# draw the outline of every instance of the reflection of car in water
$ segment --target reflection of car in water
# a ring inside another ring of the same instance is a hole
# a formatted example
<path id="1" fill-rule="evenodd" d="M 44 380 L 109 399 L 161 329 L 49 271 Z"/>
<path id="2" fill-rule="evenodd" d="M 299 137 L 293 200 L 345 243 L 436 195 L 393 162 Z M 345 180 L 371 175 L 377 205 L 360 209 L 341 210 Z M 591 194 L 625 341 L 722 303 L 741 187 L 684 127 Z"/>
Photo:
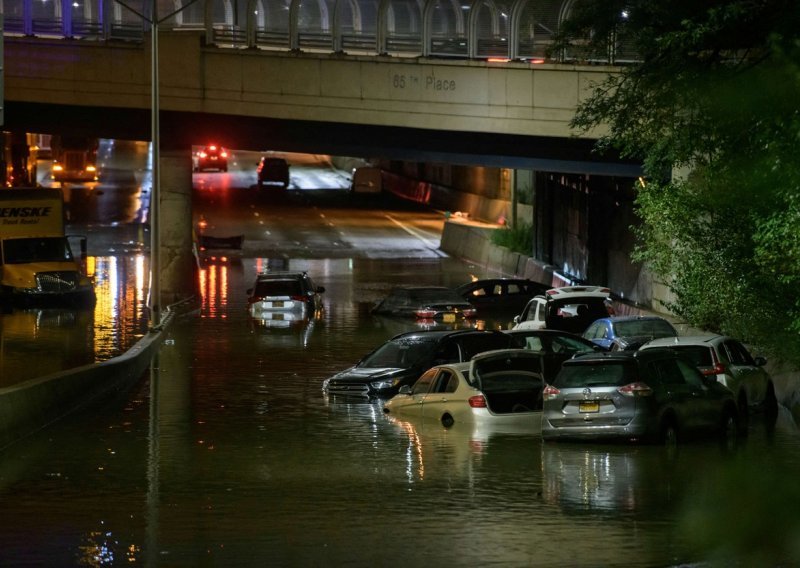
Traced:
<path id="1" fill-rule="evenodd" d="M 449 323 L 474 316 L 476 312 L 473 306 L 452 289 L 441 286 L 402 286 L 393 288 L 387 297 L 377 304 L 373 310 L 374 314 L 402 317 L 410 317 L 422 320 L 431 320 Z"/>

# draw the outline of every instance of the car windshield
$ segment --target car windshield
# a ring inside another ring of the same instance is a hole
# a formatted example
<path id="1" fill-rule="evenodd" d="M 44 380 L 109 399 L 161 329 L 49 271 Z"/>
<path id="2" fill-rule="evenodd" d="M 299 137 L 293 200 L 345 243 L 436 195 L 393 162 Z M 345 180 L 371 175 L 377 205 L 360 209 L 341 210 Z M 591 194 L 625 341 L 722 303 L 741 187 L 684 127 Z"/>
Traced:
<path id="1" fill-rule="evenodd" d="M 615 333 L 617 337 L 649 336 L 656 338 L 667 337 L 672 337 L 677 335 L 675 330 L 666 320 L 656 319 L 620 321 L 614 323 Z"/>
<path id="2" fill-rule="evenodd" d="M 386 367 L 399 368 L 409 368 L 426 358 L 431 356 L 436 345 L 433 341 L 416 338 L 402 338 L 387 342 L 363 360 L 358 366 L 369 368 L 382 368 Z"/>
<path id="3" fill-rule="evenodd" d="M 569 364 L 564 364 L 552 384 L 559 389 L 597 387 L 620 386 L 633 382 L 634 372 L 633 364 L 625 361 L 594 361 Z"/>
<path id="4" fill-rule="evenodd" d="M 294 296 L 301 295 L 301 288 L 299 280 L 267 280 L 257 282 L 254 291 L 254 295 L 259 297 L 276 296 Z"/>
<path id="5" fill-rule="evenodd" d="M 62 237 L 41 237 L 39 238 L 30 238 L 10 239 L 3 242 L 3 262 L 7 264 L 16 264 L 32 262 L 58 262 L 71 261 L 73 257 L 67 239 Z"/>
<path id="6" fill-rule="evenodd" d="M 673 350 L 677 351 L 693 362 L 695 366 L 702 367 L 708 367 L 713 366 L 712 356 L 710 348 L 704 346 L 682 345 L 670 346 Z"/>

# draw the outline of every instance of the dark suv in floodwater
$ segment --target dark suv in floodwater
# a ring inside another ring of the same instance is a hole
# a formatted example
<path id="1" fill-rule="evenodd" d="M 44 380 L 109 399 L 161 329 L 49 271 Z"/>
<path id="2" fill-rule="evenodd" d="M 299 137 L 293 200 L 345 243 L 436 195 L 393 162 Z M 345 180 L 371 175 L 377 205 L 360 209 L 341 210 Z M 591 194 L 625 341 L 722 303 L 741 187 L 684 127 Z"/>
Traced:
<path id="1" fill-rule="evenodd" d="M 323 384 L 323 390 L 328 394 L 387 398 L 394 396 L 402 385 L 411 385 L 428 369 L 437 365 L 468 361 L 479 352 L 514 347 L 514 338 L 500 331 L 486 330 L 434 330 L 407 332 L 394 337 L 360 360 L 357 364 L 326 379 Z"/>

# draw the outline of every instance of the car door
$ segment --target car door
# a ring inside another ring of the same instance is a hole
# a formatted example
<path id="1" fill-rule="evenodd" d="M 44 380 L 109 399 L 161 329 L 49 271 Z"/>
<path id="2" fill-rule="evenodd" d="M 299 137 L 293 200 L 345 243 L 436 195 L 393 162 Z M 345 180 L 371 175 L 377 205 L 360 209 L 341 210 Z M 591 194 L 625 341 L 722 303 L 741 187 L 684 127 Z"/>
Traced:
<path id="1" fill-rule="evenodd" d="M 666 403 L 662 411 L 668 407 L 673 410 L 677 418 L 677 428 L 683 434 L 693 432 L 703 428 L 708 418 L 709 408 L 707 389 L 703 383 L 701 374 L 695 367 L 676 358 L 666 358 L 651 362 L 652 369 L 657 373 L 664 390 Z"/>
<path id="2" fill-rule="evenodd" d="M 427 393 L 422 396 L 422 415 L 424 420 L 441 420 L 442 416 L 448 414 L 452 416 L 459 414 L 457 409 L 454 408 L 455 402 L 453 398 L 459 383 L 459 376 L 454 370 L 447 368 L 438 368 L 435 376 Z"/>
<path id="3" fill-rule="evenodd" d="M 730 339 L 722 343 L 728 359 L 728 368 L 738 388 L 744 388 L 747 396 L 748 404 L 760 403 L 764 399 L 769 378 L 765 370 L 757 365 L 750 354 L 742 344 L 737 341 Z"/>
<path id="4" fill-rule="evenodd" d="M 541 329 L 545 327 L 545 314 L 544 312 L 545 302 L 544 298 L 536 297 L 529 301 L 519 318 L 517 323 L 513 329 Z"/>
<path id="5" fill-rule="evenodd" d="M 421 419 L 423 414 L 423 406 L 424 400 L 435 380 L 438 374 L 438 368 L 432 368 L 421 375 L 411 388 L 411 393 L 406 395 L 396 395 L 397 400 L 393 402 L 396 405 L 402 400 L 402 406 L 399 408 L 395 406 L 395 412 L 400 412 L 405 416 L 411 418 L 417 418 Z M 405 396 L 405 399 L 398 399 L 399 396 Z"/>

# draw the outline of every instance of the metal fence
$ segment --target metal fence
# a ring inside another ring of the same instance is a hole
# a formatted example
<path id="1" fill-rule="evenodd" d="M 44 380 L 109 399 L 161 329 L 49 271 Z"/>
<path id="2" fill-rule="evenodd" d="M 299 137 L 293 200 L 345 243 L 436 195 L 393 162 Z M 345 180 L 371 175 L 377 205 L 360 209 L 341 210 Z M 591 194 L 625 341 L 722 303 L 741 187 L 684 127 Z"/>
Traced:
<path id="1" fill-rule="evenodd" d="M 581 48 L 555 54 L 549 51 L 560 25 L 577 0 L 332 0 L 156 0 L 160 29 L 205 29 L 207 44 L 230 48 L 255 48 L 440 58 L 530 60 L 535 61 L 590 60 Z M 5 23 L 4 34 L 82 39 L 141 42 L 152 18 L 152 0 L 1 0 Z M 615 48 L 612 41 L 607 53 L 591 61 L 611 63 L 632 61 L 636 57 L 626 45 Z"/>

